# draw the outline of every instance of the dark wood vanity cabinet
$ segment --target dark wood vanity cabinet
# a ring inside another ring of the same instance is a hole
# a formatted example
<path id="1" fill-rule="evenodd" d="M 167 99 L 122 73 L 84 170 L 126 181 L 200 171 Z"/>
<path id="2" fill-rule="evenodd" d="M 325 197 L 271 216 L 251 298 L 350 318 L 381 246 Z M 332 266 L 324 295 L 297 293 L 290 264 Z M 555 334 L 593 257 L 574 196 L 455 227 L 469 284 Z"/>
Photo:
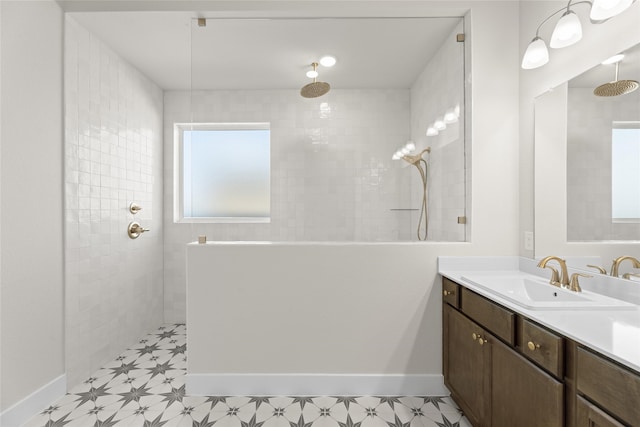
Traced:
<path id="1" fill-rule="evenodd" d="M 480 327 L 449 305 L 444 304 L 444 326 L 449 331 L 445 333 L 445 341 L 449 351 L 445 352 L 444 364 L 445 374 L 445 383 L 451 392 L 454 398 L 474 426 L 486 425 L 485 421 L 490 409 L 491 384 L 486 372 L 491 369 L 491 349 L 489 345 L 479 345 L 478 339 L 486 339 L 488 334 Z"/>
<path id="2" fill-rule="evenodd" d="M 461 408 L 474 427 L 535 427 L 640 427 L 640 375 L 590 350 L 447 279 L 443 277 L 443 368 L 445 384 L 451 392 L 452 397 Z"/>
<path id="3" fill-rule="evenodd" d="M 562 427 L 564 418 L 564 385 L 516 351 L 516 317 L 514 313 L 448 280 L 443 279 L 444 296 L 459 295 L 454 299 L 443 299 L 443 363 L 445 383 L 452 395 L 474 427 L 527 427 L 531 426 Z"/>

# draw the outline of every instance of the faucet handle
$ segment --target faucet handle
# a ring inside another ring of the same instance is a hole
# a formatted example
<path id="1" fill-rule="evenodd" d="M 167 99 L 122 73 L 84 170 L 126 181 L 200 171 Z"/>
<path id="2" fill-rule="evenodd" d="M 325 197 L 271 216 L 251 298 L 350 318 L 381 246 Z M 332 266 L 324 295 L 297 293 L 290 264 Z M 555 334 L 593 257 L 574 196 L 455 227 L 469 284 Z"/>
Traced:
<path id="1" fill-rule="evenodd" d="M 552 273 L 551 276 L 550 281 L 549 283 L 554 286 L 560 287 L 561 284 L 560 279 L 559 273 L 557 269 L 551 266 L 548 265 L 543 268 L 545 268 L 550 269 Z"/>
<path id="2" fill-rule="evenodd" d="M 606 269 L 604 267 L 596 265 L 587 265 L 587 267 L 596 269 L 600 272 L 598 273 L 605 274 L 606 276 L 607 272 Z"/>
<path id="3" fill-rule="evenodd" d="M 634 277 L 636 277 L 640 278 L 640 273 L 625 273 L 624 275 L 623 273 L 623 278 L 629 280 L 633 280 L 630 278 Z"/>
<path id="4" fill-rule="evenodd" d="M 571 276 L 569 284 L 569 290 L 576 292 L 581 292 L 582 290 L 579 284 L 579 277 L 592 278 L 593 276 L 585 274 L 579 273 L 573 273 Z"/>

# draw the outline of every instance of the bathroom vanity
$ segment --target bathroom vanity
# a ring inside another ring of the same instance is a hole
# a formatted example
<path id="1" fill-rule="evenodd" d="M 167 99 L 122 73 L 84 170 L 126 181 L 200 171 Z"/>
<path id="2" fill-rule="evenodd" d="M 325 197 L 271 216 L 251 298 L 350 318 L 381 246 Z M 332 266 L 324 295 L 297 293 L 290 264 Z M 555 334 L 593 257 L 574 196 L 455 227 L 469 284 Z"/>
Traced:
<path id="1" fill-rule="evenodd" d="M 495 296 L 466 279 L 472 274 L 445 273 L 442 282 L 443 322 L 443 368 L 445 383 L 454 399 L 474 426 L 544 426 L 599 427 L 608 426 L 640 426 L 640 336 L 640 312 L 637 306 L 603 307 L 597 304 L 592 308 L 571 309 L 568 302 L 567 309 L 523 308 L 505 298 Z M 555 288 L 547 283 L 552 293 Z"/>

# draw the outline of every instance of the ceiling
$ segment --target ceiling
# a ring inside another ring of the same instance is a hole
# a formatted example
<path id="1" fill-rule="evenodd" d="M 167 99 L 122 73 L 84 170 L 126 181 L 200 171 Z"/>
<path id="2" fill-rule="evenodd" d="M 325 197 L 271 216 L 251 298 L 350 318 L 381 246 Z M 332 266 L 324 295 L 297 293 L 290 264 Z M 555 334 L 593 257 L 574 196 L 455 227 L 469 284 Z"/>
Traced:
<path id="1" fill-rule="evenodd" d="M 258 19 L 232 18 L 207 19 L 206 27 L 198 26 L 193 12 L 178 11 L 162 12 L 70 12 L 69 15 L 100 38 L 120 55 L 165 90 L 182 90 L 193 89 L 284 89 L 299 88 L 310 81 L 304 73 L 311 69 L 311 63 L 326 54 L 334 55 L 339 61 L 333 68 L 319 67 L 319 80 L 329 82 L 333 88 L 375 89 L 384 88 L 409 88 L 430 59 L 462 19 L 458 17 L 444 18 L 262 18 Z"/>
<path id="2" fill-rule="evenodd" d="M 603 65 L 599 64 L 569 81 L 569 87 L 588 88 L 595 88 L 602 84 L 614 81 L 615 77 L 615 65 Z M 624 51 L 625 57 L 620 63 L 619 68 L 619 80 L 633 80 L 640 81 L 640 44 Z"/>

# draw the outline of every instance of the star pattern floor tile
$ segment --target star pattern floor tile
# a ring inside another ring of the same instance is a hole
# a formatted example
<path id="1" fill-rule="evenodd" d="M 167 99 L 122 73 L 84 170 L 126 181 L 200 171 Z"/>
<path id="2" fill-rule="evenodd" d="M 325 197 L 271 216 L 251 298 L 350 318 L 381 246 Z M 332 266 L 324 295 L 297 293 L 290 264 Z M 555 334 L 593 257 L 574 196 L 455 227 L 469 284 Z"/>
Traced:
<path id="1" fill-rule="evenodd" d="M 185 392 L 184 376 L 186 372 L 186 328 L 184 324 L 172 324 L 161 327 L 97 371 L 83 383 L 73 388 L 69 393 L 28 422 L 25 427 L 270 427 L 469 427 L 472 426 L 449 397 L 371 396 L 352 397 L 336 396 L 297 397 L 293 396 L 188 396 Z"/>

